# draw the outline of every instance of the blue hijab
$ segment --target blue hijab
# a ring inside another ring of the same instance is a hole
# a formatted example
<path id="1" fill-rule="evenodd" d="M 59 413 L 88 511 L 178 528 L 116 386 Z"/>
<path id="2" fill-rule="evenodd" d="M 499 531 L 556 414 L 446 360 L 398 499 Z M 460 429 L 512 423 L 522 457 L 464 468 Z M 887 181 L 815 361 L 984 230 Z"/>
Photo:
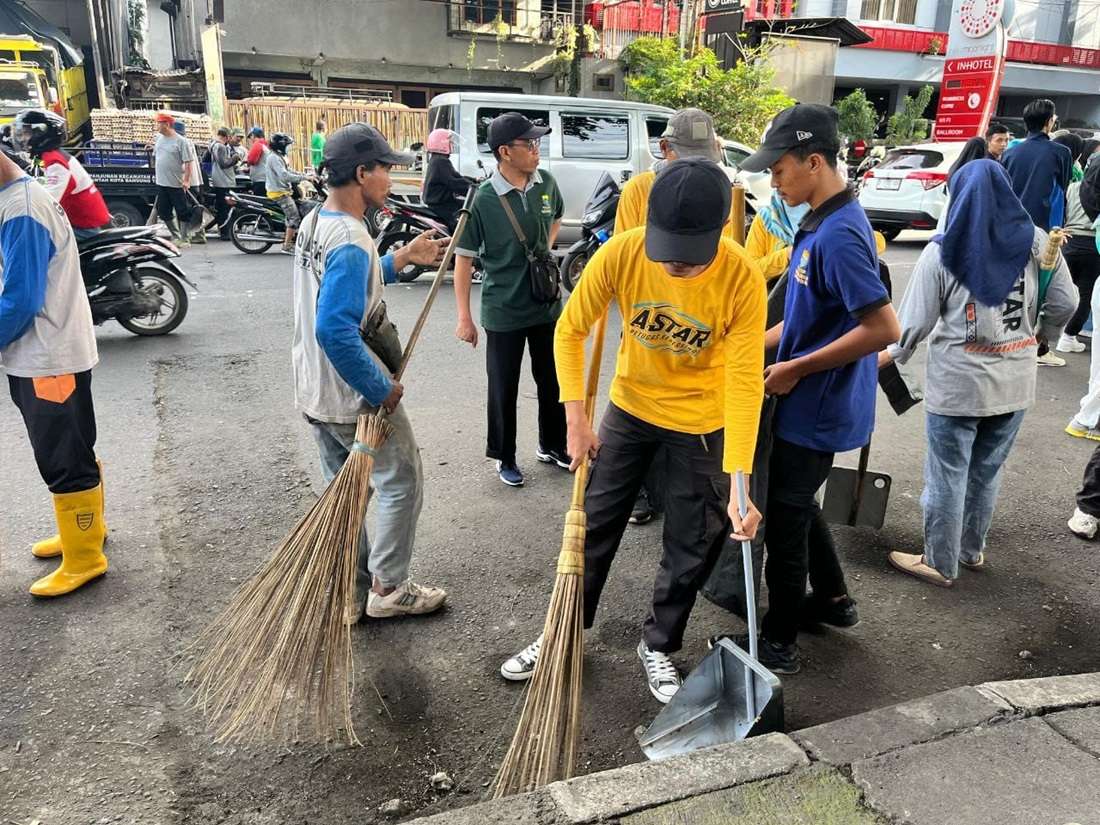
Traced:
<path id="1" fill-rule="evenodd" d="M 760 216 L 765 228 L 772 235 L 779 239 L 786 246 L 792 245 L 794 237 L 802 220 L 810 210 L 810 205 L 806 203 L 795 206 L 788 206 L 777 193 L 773 190 L 770 204 L 760 211 Z"/>
<path id="2" fill-rule="evenodd" d="M 1034 237 L 1034 225 L 1012 188 L 1010 180 L 1003 166 L 995 161 L 982 159 L 970 162 L 958 170 L 951 179 L 951 198 L 949 203 L 945 232 L 936 238 L 941 245 L 941 259 L 945 268 L 965 286 L 984 305 L 993 307 L 1002 305 L 1030 259 Z"/>

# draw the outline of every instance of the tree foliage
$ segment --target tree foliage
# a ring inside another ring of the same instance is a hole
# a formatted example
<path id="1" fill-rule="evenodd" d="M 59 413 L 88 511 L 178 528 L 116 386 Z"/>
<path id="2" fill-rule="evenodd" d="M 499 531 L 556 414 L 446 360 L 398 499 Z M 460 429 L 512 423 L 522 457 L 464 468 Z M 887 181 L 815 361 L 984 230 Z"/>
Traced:
<path id="1" fill-rule="evenodd" d="M 923 115 L 931 100 L 933 89 L 931 85 L 924 85 L 915 98 L 907 94 L 903 103 L 903 110 L 892 115 L 888 122 L 887 141 L 894 145 L 907 144 L 923 140 L 928 137 L 929 127 L 929 122 Z"/>
<path id="2" fill-rule="evenodd" d="M 864 89 L 857 89 L 837 102 L 836 107 L 839 117 L 839 133 L 853 142 L 860 140 L 867 142 L 872 140 L 879 121 L 879 116 L 874 106 L 867 98 Z"/>
<path id="3" fill-rule="evenodd" d="M 768 60 L 769 47 L 755 49 L 742 48 L 744 59 L 731 69 L 722 69 L 713 50 L 700 48 L 690 55 L 682 57 L 676 41 L 670 38 L 644 37 L 629 44 L 618 58 L 624 70 L 627 95 L 629 99 L 676 108 L 695 107 L 707 112 L 713 117 L 717 132 L 725 138 L 756 146 L 764 129 L 776 113 L 795 102 L 774 84 L 775 72 Z"/>
<path id="4" fill-rule="evenodd" d="M 142 68 L 150 68 L 144 54 L 144 49 L 146 25 L 146 5 L 145 0 L 127 0 L 127 65 Z"/>

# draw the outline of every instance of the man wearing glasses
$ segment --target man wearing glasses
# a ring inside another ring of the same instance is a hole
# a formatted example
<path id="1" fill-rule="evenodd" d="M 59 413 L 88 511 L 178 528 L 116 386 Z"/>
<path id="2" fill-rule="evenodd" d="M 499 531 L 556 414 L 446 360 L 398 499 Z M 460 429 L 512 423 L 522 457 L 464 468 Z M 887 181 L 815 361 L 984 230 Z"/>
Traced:
<path id="1" fill-rule="evenodd" d="M 537 460 L 568 470 L 571 461 L 565 450 L 566 422 L 555 368 L 553 346 L 555 325 L 561 310 L 561 299 L 539 300 L 532 288 L 529 258 L 548 255 L 556 240 L 565 205 L 555 180 L 539 167 L 540 141 L 551 129 L 535 124 L 519 113 L 509 112 L 494 118 L 488 127 L 488 143 L 499 165 L 490 178 L 479 187 L 466 228 L 458 243 L 454 281 L 458 311 L 457 338 L 477 347 L 478 331 L 471 314 L 470 299 L 473 258 L 480 257 L 484 273 L 480 305 L 480 322 L 486 333 L 488 388 L 488 432 L 486 456 L 495 460 L 499 479 L 509 486 L 522 487 L 525 479 L 516 461 L 516 408 L 524 348 L 529 348 L 532 373 L 538 389 L 538 435 Z"/>

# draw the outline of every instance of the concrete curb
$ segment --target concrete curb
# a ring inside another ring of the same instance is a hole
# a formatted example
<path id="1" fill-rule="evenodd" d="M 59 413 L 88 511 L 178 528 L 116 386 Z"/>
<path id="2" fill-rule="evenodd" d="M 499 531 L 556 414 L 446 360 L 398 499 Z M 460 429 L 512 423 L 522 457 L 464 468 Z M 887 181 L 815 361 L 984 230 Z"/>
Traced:
<path id="1" fill-rule="evenodd" d="M 637 812 L 796 771 L 818 761 L 838 768 L 858 763 L 863 772 L 884 759 L 900 758 L 901 751 L 914 746 L 924 747 L 964 732 L 978 732 L 996 725 L 1018 722 L 1028 717 L 1100 704 L 1100 672 L 1035 679 L 993 682 L 951 690 L 809 728 L 790 734 L 772 734 L 654 762 L 644 762 L 548 785 L 530 793 L 413 820 L 420 825 L 581 825 L 614 820 Z M 1083 739 L 1100 738 L 1090 727 Z M 872 804 L 879 812 L 890 808 Z M 869 783 L 858 782 L 866 793 Z"/>

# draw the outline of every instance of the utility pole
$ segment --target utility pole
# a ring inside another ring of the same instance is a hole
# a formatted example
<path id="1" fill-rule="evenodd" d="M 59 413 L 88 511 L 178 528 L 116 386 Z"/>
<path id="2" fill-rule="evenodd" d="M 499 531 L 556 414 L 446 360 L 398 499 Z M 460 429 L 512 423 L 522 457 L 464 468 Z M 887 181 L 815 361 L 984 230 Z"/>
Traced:
<path id="1" fill-rule="evenodd" d="M 587 49 L 587 42 L 583 14 L 578 15 L 578 0 L 573 0 L 572 6 L 574 29 L 574 37 L 573 54 L 571 59 L 568 86 L 568 95 L 575 97 L 579 96 L 582 83 L 582 63 L 584 54 Z M 583 13 L 583 2 L 581 6 Z"/>

